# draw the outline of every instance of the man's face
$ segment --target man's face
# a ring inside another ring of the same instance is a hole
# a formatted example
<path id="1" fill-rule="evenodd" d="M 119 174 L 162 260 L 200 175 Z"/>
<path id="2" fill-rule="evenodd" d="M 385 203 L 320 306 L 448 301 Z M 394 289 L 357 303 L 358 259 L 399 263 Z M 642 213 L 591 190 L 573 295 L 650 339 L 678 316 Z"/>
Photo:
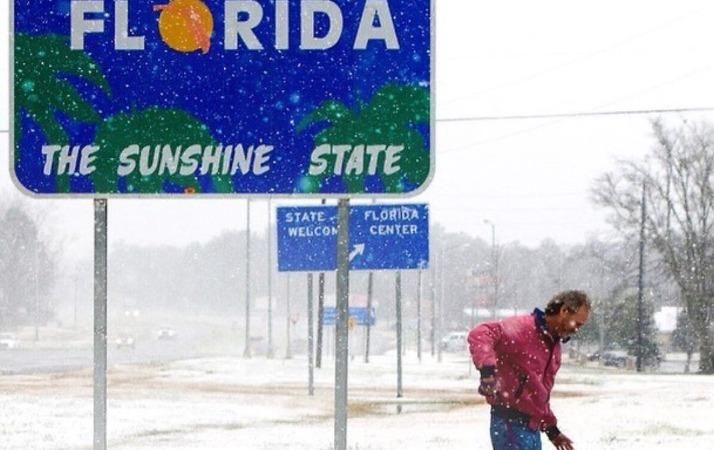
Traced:
<path id="1" fill-rule="evenodd" d="M 590 311 L 585 307 L 580 307 L 576 312 L 572 312 L 563 307 L 558 314 L 557 328 L 558 327 L 557 333 L 561 337 L 569 337 L 575 334 L 588 320 Z"/>

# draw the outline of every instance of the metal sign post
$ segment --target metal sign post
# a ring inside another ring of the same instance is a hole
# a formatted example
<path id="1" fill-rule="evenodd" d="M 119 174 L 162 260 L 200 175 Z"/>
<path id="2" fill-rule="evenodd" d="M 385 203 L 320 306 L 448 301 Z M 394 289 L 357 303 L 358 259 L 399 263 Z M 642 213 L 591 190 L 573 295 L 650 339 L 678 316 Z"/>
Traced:
<path id="1" fill-rule="evenodd" d="M 290 275 L 288 272 L 286 279 L 286 348 L 285 359 L 292 359 L 291 340 L 291 296 Z"/>
<path id="2" fill-rule="evenodd" d="M 324 300 L 325 284 L 325 272 L 320 272 L 318 276 L 318 320 L 316 358 L 316 368 L 322 368 L 323 341 L 323 331 L 324 327 L 323 320 Z M 326 203 L 326 199 L 322 198 L 320 204 L 325 205 Z"/>
<path id="3" fill-rule="evenodd" d="M 340 199 L 338 203 L 337 263 L 337 297 L 336 301 L 337 317 L 335 334 L 336 338 L 335 367 L 335 403 L 334 442 L 334 450 L 347 450 L 347 404 L 349 347 L 348 346 L 348 308 L 349 286 L 349 199 Z"/>
<path id="4" fill-rule="evenodd" d="M 307 310 L 308 322 L 308 394 L 313 397 L 314 394 L 314 315 L 313 282 L 313 274 L 309 273 L 307 276 L 308 304 Z"/>
<path id="5" fill-rule="evenodd" d="M 372 311 L 373 289 L 373 272 L 369 272 L 368 276 L 367 299 L 367 305 L 368 311 Z M 368 324 L 365 331 L 366 335 L 365 341 L 365 345 L 364 362 L 369 364 L 369 356 L 371 341 L 370 343 L 371 333 L 371 324 Z"/>
<path id="6" fill-rule="evenodd" d="M 417 290 L 417 297 L 416 301 L 417 305 L 417 356 L 420 364 L 422 360 L 422 345 L 421 340 L 422 318 L 421 306 L 422 288 L 422 269 L 419 269 L 418 273 Z"/>
<path id="7" fill-rule="evenodd" d="M 397 322 L 397 398 L 401 398 L 403 394 L 402 391 L 402 349 L 403 345 L 402 338 L 402 292 L 401 271 L 397 271 L 395 275 L 396 318 Z M 401 413 L 401 407 L 397 410 Z"/>
<path id="8" fill-rule="evenodd" d="M 267 237 L 268 249 L 267 260 L 268 264 L 267 271 L 268 318 L 268 330 L 267 353 L 267 358 L 273 358 L 274 354 L 273 347 L 273 333 L 272 326 L 273 322 L 272 311 L 272 273 L 273 269 L 272 246 L 273 235 L 270 229 L 271 225 L 271 218 L 272 208 L 270 199 L 268 199 L 268 228 Z"/>
<path id="9" fill-rule="evenodd" d="M 324 326 L 323 319 L 324 303 L 325 281 L 325 272 L 320 272 L 318 276 L 318 325 L 317 334 L 316 365 L 317 369 L 322 367 L 323 341 L 323 332 Z"/>
<path id="10" fill-rule="evenodd" d="M 431 312 L 430 321 L 430 335 L 431 355 L 433 359 L 436 353 L 435 343 L 436 333 L 436 297 L 435 293 L 436 285 L 436 272 L 433 268 L 430 271 L 430 283 L 429 287 L 430 291 L 430 314 Z"/>
<path id="11" fill-rule="evenodd" d="M 107 446 L 106 434 L 107 412 L 107 378 L 106 374 L 107 368 L 107 233 L 108 201 L 104 199 L 94 199 L 94 350 L 94 431 L 93 450 L 105 450 Z"/>
<path id="12" fill-rule="evenodd" d="M 442 348 L 441 344 L 443 329 L 444 302 L 445 290 L 445 245 L 442 241 L 439 261 L 439 282 L 440 292 L 438 298 L 438 309 L 437 332 L 436 338 L 437 348 L 437 359 L 440 364 L 442 361 Z"/>

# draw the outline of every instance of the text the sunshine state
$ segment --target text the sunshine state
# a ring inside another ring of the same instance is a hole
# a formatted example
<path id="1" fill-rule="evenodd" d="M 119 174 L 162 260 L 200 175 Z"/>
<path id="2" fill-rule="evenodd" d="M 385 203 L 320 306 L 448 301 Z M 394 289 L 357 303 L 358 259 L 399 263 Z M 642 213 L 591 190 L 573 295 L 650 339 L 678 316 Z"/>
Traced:
<path id="1" fill-rule="evenodd" d="M 186 146 L 176 146 L 168 144 L 148 145 L 131 144 L 123 148 L 116 159 L 116 175 L 127 176 L 137 173 L 142 176 L 167 175 L 232 175 L 263 175 L 271 169 L 270 161 L 274 146 L 266 144 L 246 145 L 208 145 L 194 144 Z M 343 145 L 320 144 L 311 152 L 308 173 L 313 176 L 394 174 L 401 170 L 399 163 L 404 145 L 373 144 Z M 43 175 L 89 175 L 97 169 L 96 164 L 99 158 L 115 159 L 102 153 L 99 145 L 43 145 L 41 151 L 44 158 Z"/>

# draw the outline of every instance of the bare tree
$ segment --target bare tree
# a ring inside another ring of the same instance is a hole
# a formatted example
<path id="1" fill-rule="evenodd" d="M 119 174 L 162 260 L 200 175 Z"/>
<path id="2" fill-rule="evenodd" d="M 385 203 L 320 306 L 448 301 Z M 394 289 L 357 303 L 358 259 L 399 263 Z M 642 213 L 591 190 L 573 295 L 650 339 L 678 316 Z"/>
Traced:
<path id="1" fill-rule="evenodd" d="M 677 127 L 668 127 L 659 120 L 652 123 L 656 143 L 645 161 L 622 161 L 617 172 L 605 174 L 596 181 L 593 191 L 595 202 L 612 210 L 613 225 L 624 233 L 631 233 L 638 225 L 642 187 L 646 185 L 646 200 L 647 204 L 646 227 L 648 237 L 662 257 L 669 273 L 681 290 L 682 302 L 700 339 L 700 372 L 714 374 L 714 337 L 711 329 L 713 301 L 712 289 L 708 280 L 713 275 L 712 252 L 714 241 L 712 212 L 714 208 L 713 182 L 714 166 L 714 128 L 707 124 L 690 124 L 686 122 Z"/>

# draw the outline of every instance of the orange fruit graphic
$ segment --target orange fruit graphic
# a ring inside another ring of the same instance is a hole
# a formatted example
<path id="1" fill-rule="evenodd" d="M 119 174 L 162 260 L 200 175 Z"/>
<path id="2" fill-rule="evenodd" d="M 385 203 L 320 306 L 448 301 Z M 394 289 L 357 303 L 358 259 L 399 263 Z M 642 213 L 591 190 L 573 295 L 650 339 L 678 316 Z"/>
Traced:
<path id="1" fill-rule="evenodd" d="M 213 17 L 209 8 L 200 0 L 170 0 L 169 4 L 154 5 L 154 11 L 160 11 L 159 22 L 159 30 L 163 41 L 171 48 L 177 51 L 186 53 L 200 49 L 204 54 L 208 52 L 210 47 L 210 38 L 213 31 Z"/>

